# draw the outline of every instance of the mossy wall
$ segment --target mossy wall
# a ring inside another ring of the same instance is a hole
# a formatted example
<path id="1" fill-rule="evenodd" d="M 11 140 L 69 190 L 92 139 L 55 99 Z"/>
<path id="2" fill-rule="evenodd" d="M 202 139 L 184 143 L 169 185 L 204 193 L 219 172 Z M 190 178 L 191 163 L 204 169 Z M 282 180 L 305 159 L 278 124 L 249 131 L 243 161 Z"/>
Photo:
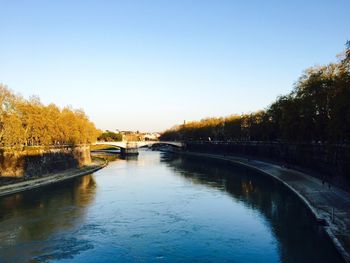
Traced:
<path id="1" fill-rule="evenodd" d="M 63 147 L 29 147 L 18 149 L 4 148 L 0 149 L 0 176 L 23 177 L 32 177 L 39 176 L 72 168 L 80 167 L 91 163 L 90 148 L 89 146 L 84 146 L 70 147 L 67 146 Z"/>

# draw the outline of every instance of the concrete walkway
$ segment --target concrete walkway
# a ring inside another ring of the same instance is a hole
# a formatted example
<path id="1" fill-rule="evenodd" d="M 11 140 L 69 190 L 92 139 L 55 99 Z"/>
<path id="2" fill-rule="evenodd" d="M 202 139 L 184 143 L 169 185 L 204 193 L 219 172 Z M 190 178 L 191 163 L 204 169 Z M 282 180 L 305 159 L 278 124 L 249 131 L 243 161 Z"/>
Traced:
<path id="1" fill-rule="evenodd" d="M 329 187 L 326 183 L 323 185 L 322 181 L 316 178 L 301 172 L 265 162 L 230 156 L 215 155 L 211 154 L 186 152 L 180 154 L 195 156 L 207 157 L 229 161 L 257 170 L 275 178 L 291 189 L 294 193 L 298 195 L 310 209 L 318 221 L 324 225 L 325 230 L 346 262 L 350 262 L 350 193 L 344 191 L 334 186 Z"/>
<path id="2" fill-rule="evenodd" d="M 0 187 L 0 197 L 36 188 L 53 184 L 60 182 L 80 176 L 92 173 L 102 168 L 107 165 L 107 161 L 100 159 L 96 159 L 89 165 L 80 168 L 76 168 L 68 169 L 58 173 L 50 174 L 44 176 L 39 178 L 34 179 L 30 179 L 17 183 L 6 185 Z"/>

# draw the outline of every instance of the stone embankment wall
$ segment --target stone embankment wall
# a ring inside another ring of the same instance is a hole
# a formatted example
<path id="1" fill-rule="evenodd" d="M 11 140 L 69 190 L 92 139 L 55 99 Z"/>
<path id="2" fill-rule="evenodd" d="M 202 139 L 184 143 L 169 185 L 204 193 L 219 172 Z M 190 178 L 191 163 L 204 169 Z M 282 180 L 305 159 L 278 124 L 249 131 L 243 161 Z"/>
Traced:
<path id="1" fill-rule="evenodd" d="M 234 155 L 250 158 L 262 159 L 262 160 L 275 162 L 293 168 L 306 169 L 312 172 L 316 172 L 312 175 L 323 177 L 322 178 L 348 190 L 350 189 L 350 145 L 326 144 L 313 144 L 291 143 L 269 142 L 188 142 L 186 145 L 187 150 L 211 153 L 215 154 Z"/>
<path id="2" fill-rule="evenodd" d="M 39 176 L 64 170 L 83 166 L 91 163 L 90 146 L 79 146 L 75 147 L 65 146 L 59 147 L 28 147 L 21 149 L 0 148 L 0 176 L 25 177 L 32 177 Z"/>

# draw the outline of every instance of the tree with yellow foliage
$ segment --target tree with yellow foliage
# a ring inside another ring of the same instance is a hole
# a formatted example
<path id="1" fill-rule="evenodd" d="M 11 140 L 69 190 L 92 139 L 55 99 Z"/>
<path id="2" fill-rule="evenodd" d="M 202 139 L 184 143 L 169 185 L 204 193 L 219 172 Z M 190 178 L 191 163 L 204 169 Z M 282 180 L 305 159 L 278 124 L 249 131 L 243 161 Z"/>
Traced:
<path id="1" fill-rule="evenodd" d="M 345 51 L 343 56 L 338 63 L 331 63 L 327 65 L 318 66 L 307 69 L 297 82 L 292 92 L 285 96 L 278 97 L 266 110 L 262 110 L 257 112 L 240 116 L 235 115 L 227 118 L 209 118 L 199 121 L 177 126 L 164 132 L 161 137 L 162 140 L 209 140 L 223 140 L 254 141 L 277 141 L 300 142 L 327 142 L 350 143 L 350 42 L 347 42 Z"/>
<path id="2" fill-rule="evenodd" d="M 100 133 L 86 115 L 83 110 L 75 110 L 67 107 L 61 110 L 56 105 L 52 104 L 47 106 L 43 105 L 38 97 L 32 97 L 28 100 L 16 95 L 5 86 L 0 84 L 0 146 L 6 147 L 23 146 L 37 146 L 60 145 L 67 145 L 88 144 L 94 142 Z"/>

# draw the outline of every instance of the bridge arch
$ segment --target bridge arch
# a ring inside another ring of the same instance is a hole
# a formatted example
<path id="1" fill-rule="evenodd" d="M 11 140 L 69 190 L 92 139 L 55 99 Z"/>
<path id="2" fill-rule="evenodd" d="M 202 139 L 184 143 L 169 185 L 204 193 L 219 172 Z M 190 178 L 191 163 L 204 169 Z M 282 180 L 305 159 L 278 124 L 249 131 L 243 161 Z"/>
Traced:
<path id="1" fill-rule="evenodd" d="M 93 145 L 106 145 L 115 146 L 123 149 L 132 148 L 139 148 L 145 146 L 151 146 L 155 144 L 159 144 L 168 145 L 175 147 L 179 147 L 179 148 L 183 147 L 183 143 L 182 142 L 168 141 L 128 141 L 130 142 L 124 141 L 116 141 L 114 142 L 97 142 Z"/>

